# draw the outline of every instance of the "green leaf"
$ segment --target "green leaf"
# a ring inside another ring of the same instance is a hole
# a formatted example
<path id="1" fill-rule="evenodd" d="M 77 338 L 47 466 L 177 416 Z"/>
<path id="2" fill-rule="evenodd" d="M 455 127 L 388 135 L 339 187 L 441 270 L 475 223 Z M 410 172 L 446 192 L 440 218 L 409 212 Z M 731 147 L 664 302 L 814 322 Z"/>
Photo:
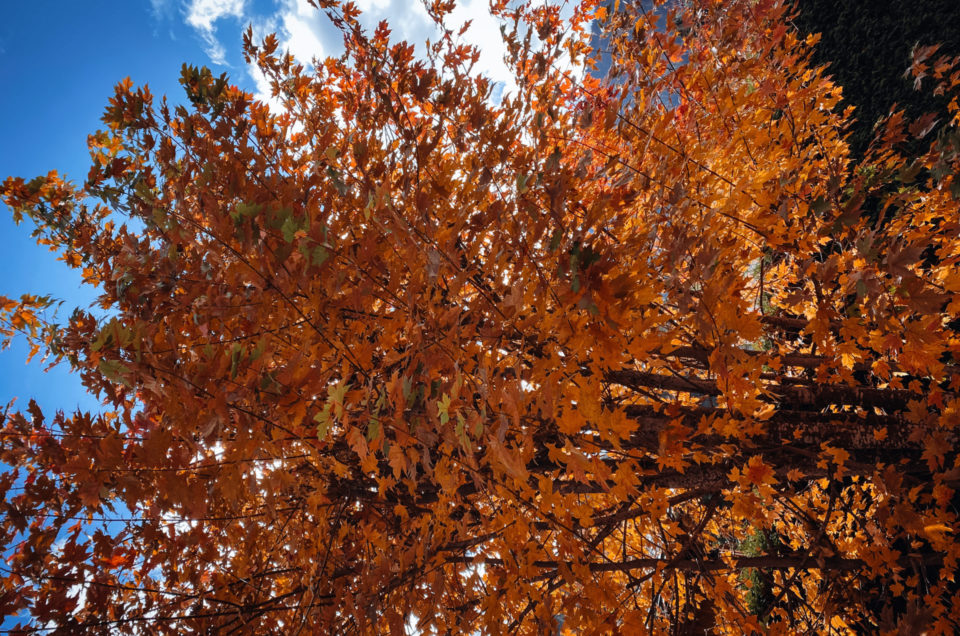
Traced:
<path id="1" fill-rule="evenodd" d="M 317 422 L 317 436 L 319 440 L 325 437 L 329 429 L 331 423 L 330 412 L 330 405 L 329 403 L 324 406 L 322 411 L 314 416 L 314 421 Z"/>
<path id="2" fill-rule="evenodd" d="M 378 415 L 384 406 L 386 401 L 385 394 L 381 392 L 378 396 L 377 400 L 375 402 L 373 409 L 373 413 Z"/>
<path id="3" fill-rule="evenodd" d="M 278 392 L 281 388 L 276 379 L 276 371 L 269 371 L 263 374 L 260 381 L 260 389 L 264 391 Z"/>
<path id="4" fill-rule="evenodd" d="M 344 412 L 344 404 L 345 394 L 349 388 L 349 383 L 341 381 L 328 389 L 328 397 L 327 404 L 332 406 L 333 411 L 338 417 L 342 417 Z"/>
<path id="5" fill-rule="evenodd" d="M 348 188 L 342 180 L 339 172 L 331 167 L 327 167 L 326 172 L 327 176 L 331 179 L 335 188 L 340 195 L 346 195 Z"/>
<path id="6" fill-rule="evenodd" d="M 856 294 L 858 299 L 862 299 L 867 293 L 867 286 L 863 280 L 858 280 L 856 283 Z"/>
<path id="7" fill-rule="evenodd" d="M 582 248 L 580 255 L 581 267 L 584 270 L 600 260 L 600 254 L 593 250 L 592 246 L 588 245 Z"/>
<path id="8" fill-rule="evenodd" d="M 380 431 L 380 427 L 379 418 L 371 418 L 368 423 L 367 436 L 367 442 L 371 441 L 375 439 L 379 436 Z"/>
<path id="9" fill-rule="evenodd" d="M 367 204 L 364 209 L 364 216 L 365 220 L 369 220 L 371 218 L 372 210 L 374 209 L 376 201 L 374 196 L 371 192 L 368 196 L 368 200 Z"/>
<path id="10" fill-rule="evenodd" d="M 250 355 L 250 362 L 254 361 L 260 358 L 263 353 L 265 349 L 266 343 L 266 338 L 261 338 L 257 343 Z"/>
<path id="11" fill-rule="evenodd" d="M 111 381 L 122 384 L 130 389 L 132 386 L 124 376 L 132 371 L 125 365 L 121 362 L 117 360 L 110 360 L 102 359 L 98 366 L 101 373 Z"/>
<path id="12" fill-rule="evenodd" d="M 239 343 L 235 343 L 232 347 L 230 352 L 231 358 L 230 376 L 233 380 L 237 375 L 239 362 L 242 356 L 242 347 Z"/>
<path id="13" fill-rule="evenodd" d="M 112 336 L 112 331 L 109 326 L 102 328 L 96 339 L 91 345 L 90 349 L 93 351 L 99 351 L 107 344 L 108 344 Z"/>
<path id="14" fill-rule="evenodd" d="M 444 394 L 439 401 L 438 399 L 437 406 L 441 424 L 444 425 L 449 421 L 449 406 L 451 402 L 451 398 L 448 394 Z"/>
<path id="15" fill-rule="evenodd" d="M 313 249 L 311 257 L 311 263 L 315 266 L 321 266 L 329 257 L 329 252 L 324 246 L 318 246 Z"/>
<path id="16" fill-rule="evenodd" d="M 239 203 L 231 214 L 235 221 L 238 221 L 242 219 L 251 218 L 259 213 L 263 206 L 256 204 Z"/>
<path id="17" fill-rule="evenodd" d="M 937 181 L 944 179 L 947 175 L 951 174 L 950 167 L 946 162 L 942 161 L 938 161 L 929 172 Z"/>
<path id="18" fill-rule="evenodd" d="M 286 219 L 281 227 L 281 231 L 285 242 L 290 243 L 293 241 L 295 233 L 301 228 L 298 222 L 294 217 L 291 216 Z"/>
<path id="19" fill-rule="evenodd" d="M 554 251 L 559 247 L 563 234 L 562 230 L 558 228 L 553 233 L 551 237 L 549 249 L 550 253 Z"/>
<path id="20" fill-rule="evenodd" d="M 527 183 L 530 175 L 523 174 L 517 176 L 517 183 L 518 193 L 522 194 L 528 191 Z"/>
<path id="21" fill-rule="evenodd" d="M 830 209 L 830 203 L 826 198 L 821 196 L 814 200 L 811 207 L 814 212 L 818 214 L 822 214 Z"/>

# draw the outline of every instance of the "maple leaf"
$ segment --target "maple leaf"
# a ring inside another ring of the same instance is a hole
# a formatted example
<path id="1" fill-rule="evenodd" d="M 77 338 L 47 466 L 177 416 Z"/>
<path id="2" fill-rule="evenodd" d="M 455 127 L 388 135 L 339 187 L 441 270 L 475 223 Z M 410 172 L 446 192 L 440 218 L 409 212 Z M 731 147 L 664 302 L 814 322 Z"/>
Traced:
<path id="1" fill-rule="evenodd" d="M 942 432 L 937 432 L 927 437 L 925 441 L 922 456 L 932 471 L 943 467 L 946 454 L 950 452 L 954 449 L 954 445 L 949 441 L 946 434 Z"/>
<path id="2" fill-rule="evenodd" d="M 764 462 L 762 456 L 756 455 L 749 459 L 742 472 L 742 478 L 748 486 L 752 486 L 758 489 L 762 496 L 767 496 L 773 492 L 770 486 L 776 483 L 777 480 L 774 475 L 774 469 L 769 465 Z"/>

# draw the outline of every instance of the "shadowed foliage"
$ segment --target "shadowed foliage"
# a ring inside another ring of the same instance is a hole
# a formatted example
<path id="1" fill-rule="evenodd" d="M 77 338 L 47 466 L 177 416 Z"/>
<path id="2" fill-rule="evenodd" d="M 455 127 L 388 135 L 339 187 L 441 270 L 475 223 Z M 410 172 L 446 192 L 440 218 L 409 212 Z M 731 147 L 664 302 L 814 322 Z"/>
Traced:
<path id="1" fill-rule="evenodd" d="M 905 76 L 914 46 L 942 45 L 939 53 L 952 56 L 960 55 L 960 4 L 951 0 L 887 0 L 872 2 L 853 0 L 798 0 L 794 24 L 804 34 L 820 33 L 822 37 L 815 49 L 813 60 L 818 64 L 829 64 L 829 72 L 843 88 L 844 102 L 856 106 L 855 120 L 850 144 L 855 153 L 862 154 L 874 135 L 874 127 L 896 105 L 903 109 L 908 117 L 915 119 L 927 113 L 943 113 L 949 100 L 944 96 L 934 95 L 932 90 L 915 90 L 913 77 Z"/>

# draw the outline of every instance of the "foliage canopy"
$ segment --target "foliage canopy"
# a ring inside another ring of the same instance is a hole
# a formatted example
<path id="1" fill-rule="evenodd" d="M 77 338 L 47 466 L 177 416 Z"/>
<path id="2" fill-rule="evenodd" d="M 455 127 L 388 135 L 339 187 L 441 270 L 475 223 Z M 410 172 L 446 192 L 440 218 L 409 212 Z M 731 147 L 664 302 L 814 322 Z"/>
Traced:
<path id="1" fill-rule="evenodd" d="M 451 633 L 758 633 L 951 632 L 958 627 L 957 558 L 960 278 L 958 74 L 954 63 L 919 49 L 912 71 L 952 99 L 942 131 L 893 115 L 863 160 L 851 160 L 838 88 L 809 63 L 813 39 L 800 40 L 776 0 L 672 3 L 650 13 L 640 2 L 611 13 L 586 0 L 567 13 L 541 2 L 492 4 L 501 19 L 518 89 L 495 104 L 490 81 L 472 71 L 477 52 L 450 29 L 418 59 L 411 45 L 392 42 L 387 24 L 365 33 L 352 4 L 317 0 L 344 34 L 346 53 L 308 70 L 277 50 L 277 38 L 245 39 L 246 52 L 272 80 L 277 112 L 204 69 L 183 69 L 190 107 L 174 107 L 124 80 L 103 116 L 107 129 L 90 136 L 91 170 L 82 188 L 51 174 L 29 181 L 9 177 L 0 192 L 15 215 L 35 221 L 39 237 L 101 290 L 106 319 L 78 309 L 63 325 L 40 320 L 47 298 L 2 299 L 3 332 L 28 334 L 38 351 L 71 364 L 111 410 L 101 415 L 8 412 L 0 446 L 4 565 L 0 579 L 0 612 L 50 632 Z M 599 18 L 616 74 L 607 84 L 575 70 L 590 59 L 590 23 Z M 433 2 L 431 13 L 441 25 L 453 2 Z M 905 153 L 919 138 L 929 147 L 919 157 Z"/>

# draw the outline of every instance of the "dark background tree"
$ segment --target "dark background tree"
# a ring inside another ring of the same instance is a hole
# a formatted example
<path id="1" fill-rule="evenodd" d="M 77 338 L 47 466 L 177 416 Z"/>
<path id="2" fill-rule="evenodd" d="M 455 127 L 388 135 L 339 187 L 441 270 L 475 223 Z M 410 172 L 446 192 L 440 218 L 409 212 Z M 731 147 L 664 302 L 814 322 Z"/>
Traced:
<path id="1" fill-rule="evenodd" d="M 857 108 L 850 141 L 855 154 L 862 155 L 872 138 L 875 123 L 889 112 L 892 105 L 897 104 L 905 110 L 908 118 L 914 119 L 928 112 L 945 112 L 947 101 L 928 90 L 918 91 L 913 88 L 913 78 L 904 78 L 904 72 L 910 64 L 910 52 L 916 43 L 922 46 L 941 43 L 939 53 L 953 56 L 960 54 L 960 4 L 954 0 L 886 0 L 866 2 L 859 0 L 797 0 L 797 14 L 793 23 L 803 34 L 820 33 L 822 38 L 815 48 L 814 59 L 815 64 L 829 64 L 829 72 L 843 88 L 844 100 Z"/>

